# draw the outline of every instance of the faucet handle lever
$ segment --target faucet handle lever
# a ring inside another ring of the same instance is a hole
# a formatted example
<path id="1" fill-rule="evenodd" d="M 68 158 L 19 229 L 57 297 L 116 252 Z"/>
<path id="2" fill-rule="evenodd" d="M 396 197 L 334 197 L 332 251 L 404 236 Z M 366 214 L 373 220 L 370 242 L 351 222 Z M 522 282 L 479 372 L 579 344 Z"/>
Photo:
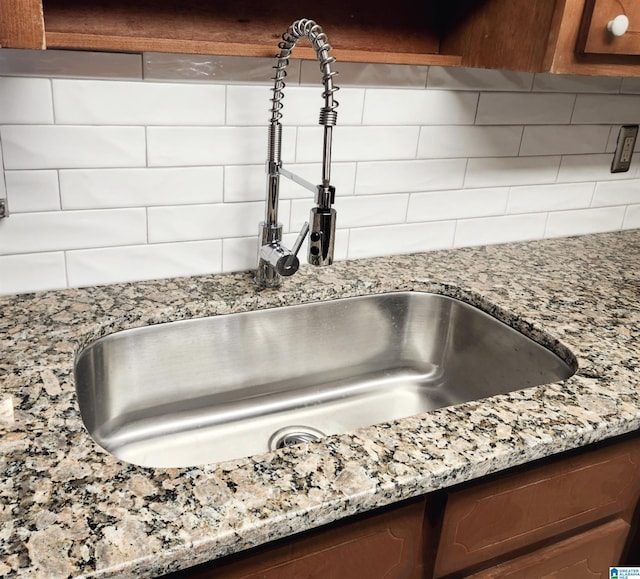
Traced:
<path id="1" fill-rule="evenodd" d="M 309 223 L 308 221 L 303 224 L 302 229 L 299 234 L 292 248 L 291 252 L 293 256 L 297 256 L 304 241 L 309 231 Z"/>
<path id="2" fill-rule="evenodd" d="M 286 258 L 284 265 L 283 275 L 290 275 L 299 269 L 299 260 L 297 259 L 297 255 L 309 231 L 309 222 L 305 222 L 289 254 Z"/>

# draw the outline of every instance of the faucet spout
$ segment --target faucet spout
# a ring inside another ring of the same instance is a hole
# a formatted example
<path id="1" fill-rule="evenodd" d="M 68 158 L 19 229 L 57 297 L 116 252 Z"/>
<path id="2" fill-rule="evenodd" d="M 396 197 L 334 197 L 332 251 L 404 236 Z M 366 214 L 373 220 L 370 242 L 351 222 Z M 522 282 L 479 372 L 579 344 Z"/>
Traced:
<path id="1" fill-rule="evenodd" d="M 335 201 L 335 189 L 331 184 L 331 155 L 333 128 L 336 124 L 338 103 L 333 97 L 338 88 L 333 83 L 333 78 L 337 73 L 330 68 L 336 59 L 328 54 L 332 48 L 322 28 L 313 20 L 301 19 L 294 22 L 282 36 L 275 70 L 270 123 L 268 129 L 268 156 L 266 164 L 267 182 L 265 220 L 259 224 L 259 236 L 258 265 L 255 280 L 260 287 L 277 287 L 282 283 L 282 276 L 292 275 L 298 268 L 297 251 L 302 244 L 306 235 L 305 229 L 310 229 L 308 263 L 315 265 L 330 265 L 333 261 L 336 213 L 332 206 Z M 322 96 L 324 103 L 320 110 L 319 123 L 324 127 L 321 183 L 315 187 L 304 179 L 283 168 L 281 156 L 282 144 L 282 113 L 286 71 L 291 54 L 298 41 L 305 37 L 314 49 L 319 62 L 324 90 Z M 281 175 L 315 192 L 316 206 L 312 208 L 309 221 L 311 226 L 303 228 L 293 252 L 282 246 L 282 226 L 278 221 L 279 187 Z"/>

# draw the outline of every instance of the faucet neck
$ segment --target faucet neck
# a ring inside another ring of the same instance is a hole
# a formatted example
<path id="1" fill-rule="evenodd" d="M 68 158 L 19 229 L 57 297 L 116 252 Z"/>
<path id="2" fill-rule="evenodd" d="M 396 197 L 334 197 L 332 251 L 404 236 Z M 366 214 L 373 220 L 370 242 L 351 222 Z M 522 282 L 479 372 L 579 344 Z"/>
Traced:
<path id="1" fill-rule="evenodd" d="M 324 106 L 320 109 L 319 124 L 324 126 L 321 186 L 330 188 L 331 168 L 332 129 L 337 121 L 337 109 L 338 103 L 334 98 L 334 94 L 338 89 L 333 83 L 333 77 L 338 73 L 331 69 L 336 59 L 328 54 L 332 48 L 322 28 L 314 20 L 301 19 L 294 22 L 283 35 L 279 44 L 280 52 L 276 57 L 275 74 L 273 78 L 271 117 L 268 131 L 267 182 L 267 198 L 265 223 L 275 225 L 278 221 L 279 187 L 279 170 L 282 164 L 281 154 L 282 148 L 282 128 L 281 124 L 286 72 L 291 54 L 298 41 L 304 37 L 308 40 L 316 53 L 322 76 Z"/>
<path id="2" fill-rule="evenodd" d="M 332 48 L 326 35 L 318 24 L 312 20 L 306 19 L 301 19 L 294 22 L 282 36 L 282 40 L 279 44 L 280 52 L 276 57 L 278 62 L 274 67 L 275 71 L 270 125 L 278 124 L 282 116 L 281 110 L 283 106 L 282 101 L 285 84 L 286 71 L 292 51 L 300 39 L 305 38 L 309 41 L 316 53 L 322 75 L 324 106 L 320 109 L 319 124 L 328 127 L 335 126 L 337 119 L 337 110 L 338 103 L 334 100 L 333 96 L 337 89 L 333 84 L 333 78 L 337 73 L 330 68 L 336 59 L 328 54 Z"/>
<path id="3" fill-rule="evenodd" d="M 286 71 L 292 51 L 300 39 L 305 38 L 309 41 L 316 53 L 322 76 L 324 106 L 320 108 L 319 124 L 325 127 L 323 149 L 322 186 L 330 186 L 332 128 L 337 123 L 337 109 L 338 103 L 334 98 L 334 93 L 339 89 L 333 85 L 333 78 L 337 73 L 331 69 L 336 59 L 328 54 L 332 48 L 326 35 L 318 24 L 312 20 L 306 19 L 301 19 L 294 22 L 282 36 L 282 40 L 279 44 L 280 52 L 276 57 L 274 81 L 269 132 L 268 163 L 281 164 L 282 127 L 281 123 Z"/>

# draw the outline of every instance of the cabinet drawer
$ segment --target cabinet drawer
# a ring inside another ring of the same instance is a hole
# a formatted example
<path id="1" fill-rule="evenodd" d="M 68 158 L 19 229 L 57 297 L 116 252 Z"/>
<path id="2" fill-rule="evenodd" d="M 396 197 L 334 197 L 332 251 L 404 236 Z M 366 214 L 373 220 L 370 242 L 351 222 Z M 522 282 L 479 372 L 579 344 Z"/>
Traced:
<path id="1" fill-rule="evenodd" d="M 590 0 L 586 2 L 581 33 L 581 47 L 586 54 L 631 55 L 640 55 L 640 3 L 636 0 Z M 628 30 L 620 36 L 614 36 L 606 26 L 618 16 L 626 16 L 628 20 Z"/>
<path id="2" fill-rule="evenodd" d="M 612 447 L 606 447 L 567 459 L 555 460 L 478 484 L 472 484 L 451 492 L 448 496 L 436 562 L 436 577 L 478 564 L 588 524 L 633 509 L 640 489 L 640 452 L 638 441 L 631 440 Z"/>
<path id="3" fill-rule="evenodd" d="M 609 567 L 618 564 L 631 526 L 619 518 L 613 521 L 513 560 L 469 576 L 470 579 L 518 579 L 561 578 L 597 579 L 608 576 Z"/>

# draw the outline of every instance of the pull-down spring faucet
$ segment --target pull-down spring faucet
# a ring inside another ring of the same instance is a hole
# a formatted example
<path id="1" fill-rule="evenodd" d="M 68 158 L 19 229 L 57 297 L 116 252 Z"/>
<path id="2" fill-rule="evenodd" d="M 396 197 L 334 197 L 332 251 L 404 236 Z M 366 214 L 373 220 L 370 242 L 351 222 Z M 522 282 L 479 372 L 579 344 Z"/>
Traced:
<path id="1" fill-rule="evenodd" d="M 282 276 L 291 276 L 299 269 L 297 254 L 309 230 L 311 231 L 308 256 L 309 263 L 313 265 L 330 265 L 333 261 L 336 212 L 331 206 L 335 201 L 335 188 L 330 185 L 332 130 L 336 123 L 338 102 L 332 97 L 338 88 L 333 85 L 333 76 L 338 73 L 330 69 L 336 58 L 329 56 L 331 48 L 326 35 L 318 24 L 312 20 L 300 19 L 292 24 L 282 36 L 282 40 L 279 44 L 280 52 L 276 58 L 271 114 L 268 136 L 266 211 L 265 221 L 259 224 L 259 238 L 258 263 L 255 280 L 260 287 L 276 287 L 281 284 Z M 282 126 L 280 122 L 286 70 L 292 50 L 300 38 L 307 38 L 316 52 L 322 74 L 324 106 L 320 109 L 319 124 L 324 127 L 322 174 L 321 184 L 316 186 L 283 168 L 281 158 Z M 292 249 L 288 249 L 282 245 L 282 224 L 278 222 L 279 182 L 281 174 L 315 193 L 316 206 L 312 208 L 309 222 L 305 223 Z"/>

